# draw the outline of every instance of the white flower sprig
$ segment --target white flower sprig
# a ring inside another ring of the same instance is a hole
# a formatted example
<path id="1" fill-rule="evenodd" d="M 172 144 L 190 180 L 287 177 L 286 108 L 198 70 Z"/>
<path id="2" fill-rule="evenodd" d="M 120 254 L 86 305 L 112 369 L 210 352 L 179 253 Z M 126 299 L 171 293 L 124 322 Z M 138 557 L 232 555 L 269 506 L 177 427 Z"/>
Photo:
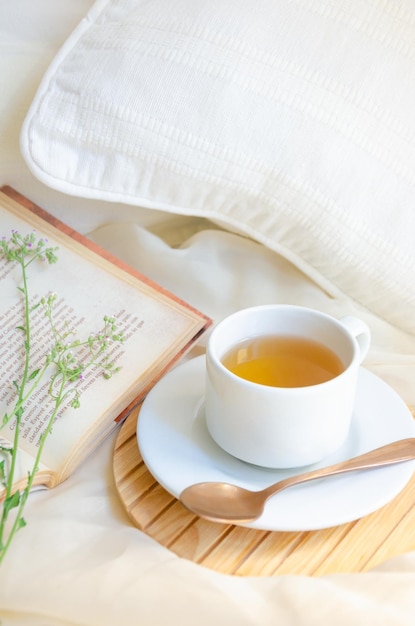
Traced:
<path id="1" fill-rule="evenodd" d="M 108 349 L 112 342 L 124 342 L 123 334 L 117 330 L 116 322 L 113 317 L 105 316 L 102 330 L 82 341 L 76 338 L 73 330 L 58 330 L 53 317 L 53 307 L 57 294 L 49 294 L 34 305 L 30 304 L 28 285 L 28 268 L 35 260 L 51 264 L 57 262 L 56 247 L 48 247 L 46 239 L 36 237 L 35 230 L 27 235 L 22 235 L 14 229 L 10 238 L 3 237 L 0 241 L 0 256 L 20 266 L 22 274 L 22 285 L 18 287 L 23 299 L 23 323 L 16 328 L 22 333 L 24 352 L 24 360 L 20 378 L 13 381 L 15 396 L 13 408 L 3 415 L 0 428 L 14 420 L 14 439 L 11 445 L 0 438 L 0 484 L 4 489 L 4 496 L 0 521 L 0 564 L 1 564 L 17 531 L 27 525 L 22 514 L 38 468 L 44 447 L 60 409 L 66 402 L 75 409 L 80 406 L 79 382 L 87 370 L 99 367 L 104 377 L 108 379 L 120 369 L 109 358 Z M 38 450 L 31 470 L 28 474 L 26 486 L 23 490 L 12 491 L 16 473 L 16 465 L 19 447 L 19 440 L 23 414 L 27 403 L 45 375 L 50 372 L 48 394 L 52 404 L 52 411 L 39 440 Z M 31 370 L 31 316 L 38 307 L 43 308 L 43 312 L 49 323 L 51 333 L 52 347 L 44 356 L 41 366 Z M 6 524 L 11 513 L 15 514 L 6 537 Z"/>

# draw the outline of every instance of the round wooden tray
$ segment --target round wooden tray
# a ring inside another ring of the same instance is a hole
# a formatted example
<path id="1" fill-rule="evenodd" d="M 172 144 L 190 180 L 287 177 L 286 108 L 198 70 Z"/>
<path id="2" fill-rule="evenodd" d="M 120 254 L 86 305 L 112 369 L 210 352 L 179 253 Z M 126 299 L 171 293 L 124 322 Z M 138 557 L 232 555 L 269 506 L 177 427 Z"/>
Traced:
<path id="1" fill-rule="evenodd" d="M 366 571 L 389 558 L 415 549 L 415 474 L 404 490 L 390 503 L 374 513 L 359 520 L 329 529 L 307 532 L 280 532 L 264 531 L 209 522 L 192 514 L 159 485 L 147 469 L 140 455 L 136 438 L 136 427 L 139 411 L 135 410 L 123 424 L 116 440 L 113 459 L 113 468 L 117 489 L 124 506 L 132 521 L 139 529 L 179 556 L 219 572 L 243 576 L 264 576 L 290 574 L 310 575 L 315 576 L 334 573 Z"/>

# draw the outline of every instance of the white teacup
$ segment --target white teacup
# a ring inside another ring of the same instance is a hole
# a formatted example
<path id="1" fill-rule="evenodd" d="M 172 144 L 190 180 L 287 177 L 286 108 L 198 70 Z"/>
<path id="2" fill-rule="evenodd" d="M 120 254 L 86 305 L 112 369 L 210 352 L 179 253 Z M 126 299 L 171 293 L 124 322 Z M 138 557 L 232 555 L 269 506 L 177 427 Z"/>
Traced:
<path id="1" fill-rule="evenodd" d="M 206 359 L 206 390 L 205 407 L 207 426 L 214 441 L 228 453 L 246 462 L 269 468 L 286 468 L 308 465 L 319 461 L 340 447 L 348 435 L 354 406 L 359 366 L 367 354 L 370 342 L 370 331 L 366 324 L 357 318 L 350 316 L 338 320 L 326 314 L 309 308 L 287 305 L 265 305 L 242 310 L 229 316 L 215 326 L 208 340 Z M 259 337 L 276 336 L 304 338 L 315 342 L 330 349 L 340 361 L 340 373 L 329 374 L 329 379 L 323 382 L 291 387 L 270 385 L 247 380 L 229 370 L 222 362 L 226 354 L 244 341 Z"/>

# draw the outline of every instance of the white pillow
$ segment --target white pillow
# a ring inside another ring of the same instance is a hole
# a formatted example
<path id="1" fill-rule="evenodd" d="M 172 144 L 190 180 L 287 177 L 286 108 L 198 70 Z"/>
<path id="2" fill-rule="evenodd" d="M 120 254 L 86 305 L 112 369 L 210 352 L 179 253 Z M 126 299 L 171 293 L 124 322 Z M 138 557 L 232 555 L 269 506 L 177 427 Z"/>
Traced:
<path id="1" fill-rule="evenodd" d="M 332 294 L 345 294 L 400 328 L 415 332 L 415 6 L 412 0 L 396 3 L 326 0 L 175 0 L 98 0 L 62 49 L 45 76 L 23 126 L 21 139 L 23 155 L 34 174 L 47 185 L 71 194 L 207 217 L 237 232 L 245 233 L 287 257 Z"/>

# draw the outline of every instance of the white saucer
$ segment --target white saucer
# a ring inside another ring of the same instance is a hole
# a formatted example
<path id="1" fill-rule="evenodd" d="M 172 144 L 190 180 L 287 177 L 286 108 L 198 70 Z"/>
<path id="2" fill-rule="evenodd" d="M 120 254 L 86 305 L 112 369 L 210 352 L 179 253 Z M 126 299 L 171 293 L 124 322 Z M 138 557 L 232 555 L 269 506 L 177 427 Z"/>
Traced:
<path id="1" fill-rule="evenodd" d="M 223 451 L 211 438 L 206 428 L 203 407 L 205 364 L 205 357 L 201 356 L 186 362 L 167 374 L 149 393 L 141 408 L 137 429 L 137 438 L 142 457 L 152 475 L 169 492 L 176 498 L 186 486 L 203 481 L 227 481 L 254 490 L 260 489 L 285 477 L 306 470 L 272 470 L 259 468 L 238 460 Z M 362 517 L 383 506 L 397 495 L 408 482 L 415 468 L 415 462 L 411 461 L 387 467 L 332 477 L 288 489 L 270 499 L 261 518 L 246 526 L 259 529 L 285 531 L 314 530 L 342 524 Z M 327 465 L 346 459 L 395 440 L 415 436 L 415 423 L 407 406 L 389 386 L 369 371 L 361 368 L 355 410 L 348 439 L 340 449 L 322 462 L 307 468 Z"/>

